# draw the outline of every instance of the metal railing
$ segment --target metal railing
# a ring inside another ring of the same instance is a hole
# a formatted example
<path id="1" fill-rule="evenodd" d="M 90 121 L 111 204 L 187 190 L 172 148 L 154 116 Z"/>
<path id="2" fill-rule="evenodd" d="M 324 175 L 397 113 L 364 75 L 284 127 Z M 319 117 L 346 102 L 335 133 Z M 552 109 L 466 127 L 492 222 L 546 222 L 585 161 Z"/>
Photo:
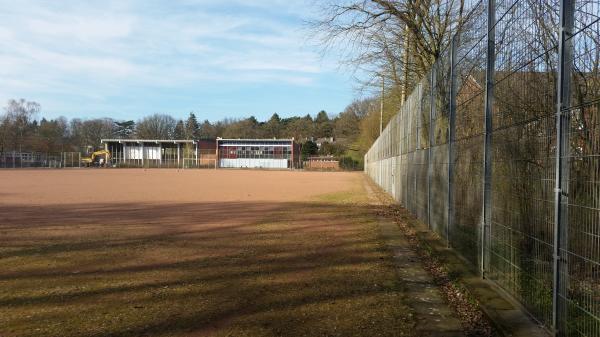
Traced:
<path id="1" fill-rule="evenodd" d="M 487 278 L 503 288 L 523 305 L 531 315 L 558 336 L 600 336 L 600 3 L 596 0 L 489 0 L 476 3 L 471 10 L 471 20 L 453 37 L 449 47 L 436 62 L 427 76 L 421 80 L 400 110 L 393 118 L 365 156 L 365 172 L 380 186 L 441 236 Z"/>

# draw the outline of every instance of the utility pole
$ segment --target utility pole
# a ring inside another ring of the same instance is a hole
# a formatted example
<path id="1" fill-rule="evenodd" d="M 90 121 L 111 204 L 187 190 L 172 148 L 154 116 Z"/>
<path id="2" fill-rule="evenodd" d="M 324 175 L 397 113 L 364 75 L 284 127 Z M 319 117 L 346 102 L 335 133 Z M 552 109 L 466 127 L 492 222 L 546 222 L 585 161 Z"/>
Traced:
<path id="1" fill-rule="evenodd" d="M 381 94 L 380 113 L 380 122 L 379 135 L 381 135 L 383 130 L 383 117 L 384 103 L 385 83 L 384 79 L 384 75 L 382 73 L 381 78 Z"/>

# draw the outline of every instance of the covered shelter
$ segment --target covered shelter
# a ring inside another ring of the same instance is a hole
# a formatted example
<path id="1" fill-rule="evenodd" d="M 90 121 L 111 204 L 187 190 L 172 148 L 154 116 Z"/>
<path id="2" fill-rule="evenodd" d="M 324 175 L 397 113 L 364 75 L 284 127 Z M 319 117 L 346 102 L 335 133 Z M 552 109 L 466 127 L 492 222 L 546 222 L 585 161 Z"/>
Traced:
<path id="1" fill-rule="evenodd" d="M 216 162 L 215 145 L 207 146 L 207 144 L 214 144 L 214 142 L 202 142 L 201 144 L 195 140 L 159 140 L 137 139 L 102 139 L 101 142 L 106 150 L 111 153 L 110 165 L 114 167 L 133 167 L 156 168 L 191 168 L 198 167 L 211 161 Z"/>

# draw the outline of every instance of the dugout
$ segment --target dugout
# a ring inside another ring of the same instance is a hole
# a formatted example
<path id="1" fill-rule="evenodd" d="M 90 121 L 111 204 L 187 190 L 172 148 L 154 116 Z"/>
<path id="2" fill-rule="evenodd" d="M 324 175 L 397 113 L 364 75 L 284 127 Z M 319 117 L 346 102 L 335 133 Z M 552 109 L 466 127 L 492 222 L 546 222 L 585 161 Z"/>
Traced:
<path id="1" fill-rule="evenodd" d="M 216 147 L 214 141 L 178 140 L 158 140 L 136 139 L 102 139 L 101 142 L 111 155 L 110 165 L 114 167 L 162 168 L 197 168 L 201 167 L 216 168 Z"/>

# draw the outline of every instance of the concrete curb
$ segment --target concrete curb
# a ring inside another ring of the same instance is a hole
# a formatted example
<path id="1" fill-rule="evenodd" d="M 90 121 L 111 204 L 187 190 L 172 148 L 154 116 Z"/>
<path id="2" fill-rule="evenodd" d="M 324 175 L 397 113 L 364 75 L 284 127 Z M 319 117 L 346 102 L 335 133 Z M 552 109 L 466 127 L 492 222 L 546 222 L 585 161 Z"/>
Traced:
<path id="1" fill-rule="evenodd" d="M 476 272 L 468 267 L 468 262 L 454 250 L 446 246 L 446 243 L 441 240 L 433 233 L 424 227 L 423 223 L 418 223 L 415 228 L 420 241 L 426 244 L 431 248 L 432 253 L 441 261 L 456 278 L 479 302 L 481 308 L 484 313 L 492 323 L 498 332 L 504 336 L 517 337 L 547 337 L 551 335 L 537 323 L 530 316 L 519 303 L 509 296 L 493 282 L 484 279 Z M 409 225 L 415 226 L 414 222 Z"/>
<path id="2" fill-rule="evenodd" d="M 481 309 L 493 326 L 496 332 L 507 337 L 548 337 L 552 335 L 535 321 L 519 303 L 506 293 L 494 283 L 481 277 L 478 272 L 470 268 L 469 263 L 456 251 L 452 249 L 433 232 L 428 229 L 426 225 L 419 221 L 414 216 L 406 223 L 415 230 L 420 243 L 426 245 L 433 255 L 442 263 L 461 285 L 465 287 L 472 296 L 478 300 Z M 370 179 L 366 179 L 365 188 L 372 203 L 383 205 L 387 203 L 382 201 L 382 195 L 388 196 L 377 187 L 373 185 Z M 396 229 L 396 233 L 404 238 L 397 224 L 393 223 Z M 380 219 L 380 225 L 385 222 Z"/>

